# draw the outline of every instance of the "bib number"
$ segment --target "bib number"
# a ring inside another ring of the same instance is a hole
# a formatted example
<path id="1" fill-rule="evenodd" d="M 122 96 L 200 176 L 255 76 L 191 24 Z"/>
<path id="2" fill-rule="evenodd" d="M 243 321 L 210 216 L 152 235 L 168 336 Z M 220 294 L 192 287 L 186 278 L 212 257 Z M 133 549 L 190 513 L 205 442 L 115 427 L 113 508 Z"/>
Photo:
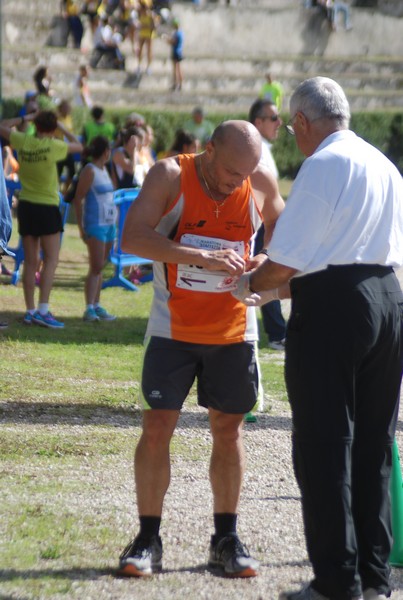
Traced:
<path id="1" fill-rule="evenodd" d="M 178 264 L 176 286 L 182 289 L 186 289 L 190 291 L 216 293 L 230 292 L 236 288 L 236 283 L 237 277 L 231 275 L 223 271 L 210 271 L 202 267 L 191 265 Z M 185 245 L 207 250 L 222 250 L 232 248 L 239 256 L 243 257 L 245 249 L 243 240 L 234 242 L 217 238 L 213 238 L 189 234 L 183 234 L 179 243 Z"/>

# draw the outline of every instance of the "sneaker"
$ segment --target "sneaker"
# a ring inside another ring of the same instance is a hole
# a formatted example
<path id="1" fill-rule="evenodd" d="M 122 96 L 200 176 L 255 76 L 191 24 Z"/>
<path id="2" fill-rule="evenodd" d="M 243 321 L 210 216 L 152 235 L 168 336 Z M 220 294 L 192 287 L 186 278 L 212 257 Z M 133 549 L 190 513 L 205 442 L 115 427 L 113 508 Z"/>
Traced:
<path id="1" fill-rule="evenodd" d="M 312 588 L 309 583 L 300 590 L 296 592 L 284 592 L 280 593 L 278 600 L 330 600 L 330 598 L 321 594 Z M 351 600 L 363 600 L 362 596 L 358 597 L 351 598 Z"/>
<path id="2" fill-rule="evenodd" d="M 259 565 L 257 561 L 250 556 L 248 551 L 234 532 L 217 540 L 215 535 L 211 537 L 210 552 L 208 567 L 214 569 L 219 568 L 223 570 L 226 576 L 231 577 L 252 577 L 256 576 Z"/>
<path id="3" fill-rule="evenodd" d="M 295 592 L 282 592 L 279 596 L 279 600 L 330 600 L 329 598 L 321 594 L 312 588 L 309 583 L 300 590 Z"/>
<path id="4" fill-rule="evenodd" d="M 59 329 L 64 328 L 64 323 L 56 320 L 50 312 L 44 315 L 40 314 L 37 310 L 32 316 L 32 322 L 38 325 L 54 329 Z"/>
<path id="5" fill-rule="evenodd" d="M 8 322 L 6 321 L 0 321 L 0 330 L 3 330 L 8 328 Z"/>
<path id="6" fill-rule="evenodd" d="M 378 594 L 378 593 L 375 589 L 371 588 L 367 588 L 363 593 L 363 599 L 366 600 L 387 600 L 387 596 L 383 594 Z"/>
<path id="7" fill-rule="evenodd" d="M 11 276 L 12 274 L 8 269 L 2 262 L 0 265 L 1 271 L 0 275 Z"/>
<path id="8" fill-rule="evenodd" d="M 244 422 L 250 423 L 254 423 L 257 422 L 257 418 L 254 413 L 250 412 L 249 412 L 245 414 L 244 418 Z"/>
<path id="9" fill-rule="evenodd" d="M 101 321 L 112 321 L 116 319 L 116 316 L 111 314 L 104 308 L 100 306 L 98 306 L 94 309 L 96 314 Z"/>
<path id="10" fill-rule="evenodd" d="M 284 351 L 285 349 L 285 339 L 284 339 L 282 340 L 281 340 L 269 342 L 268 347 L 271 349 L 278 351 Z"/>
<path id="11" fill-rule="evenodd" d="M 23 319 L 23 323 L 26 325 L 32 325 L 33 320 L 32 317 L 33 317 L 32 313 L 31 313 L 27 311 L 24 316 Z"/>
<path id="12" fill-rule="evenodd" d="M 99 322 L 100 319 L 96 312 L 94 308 L 87 308 L 84 313 L 83 316 L 83 320 L 87 322 Z"/>
<path id="13" fill-rule="evenodd" d="M 150 538 L 143 538 L 138 535 L 123 551 L 120 558 L 118 574 L 122 576 L 133 577 L 151 576 L 153 573 L 162 571 L 162 544 L 160 536 L 153 536 Z"/>

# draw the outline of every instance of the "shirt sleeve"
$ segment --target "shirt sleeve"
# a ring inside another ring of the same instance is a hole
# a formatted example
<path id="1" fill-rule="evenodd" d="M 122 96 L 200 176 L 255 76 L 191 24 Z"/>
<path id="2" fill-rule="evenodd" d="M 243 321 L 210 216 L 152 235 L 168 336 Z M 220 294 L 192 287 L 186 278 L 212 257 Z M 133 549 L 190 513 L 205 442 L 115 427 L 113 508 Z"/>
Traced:
<path id="1" fill-rule="evenodd" d="M 18 151 L 18 150 L 22 148 L 23 145 L 25 140 L 26 134 L 18 131 L 12 130 L 10 134 L 10 143 L 13 148 Z"/>
<path id="2" fill-rule="evenodd" d="M 65 159 L 68 153 L 68 145 L 65 141 L 54 138 L 53 140 L 52 138 L 52 158 L 54 158 L 56 162 Z"/>
<path id="3" fill-rule="evenodd" d="M 296 180 L 284 210 L 277 221 L 271 241 L 268 248 L 270 259 L 275 262 L 302 271 L 309 265 L 321 246 L 333 214 L 333 207 L 329 199 L 329 195 L 326 191 L 326 180 L 320 169 L 312 168 L 308 163 L 304 164 Z"/>

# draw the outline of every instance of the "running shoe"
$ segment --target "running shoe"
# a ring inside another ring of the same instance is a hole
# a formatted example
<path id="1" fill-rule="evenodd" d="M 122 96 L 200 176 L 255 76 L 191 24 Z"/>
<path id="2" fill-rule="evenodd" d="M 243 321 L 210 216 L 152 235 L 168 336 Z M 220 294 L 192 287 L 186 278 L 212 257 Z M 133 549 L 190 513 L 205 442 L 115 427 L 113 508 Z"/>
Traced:
<path id="1" fill-rule="evenodd" d="M 104 308 L 100 306 L 98 306 L 94 309 L 96 314 L 101 321 L 112 321 L 116 319 L 117 318 L 116 316 L 111 314 Z"/>
<path id="2" fill-rule="evenodd" d="M 387 600 L 387 596 L 386 595 L 382 593 L 378 593 L 374 588 L 368 588 L 364 590 L 363 595 L 363 599 L 366 600 Z"/>
<path id="3" fill-rule="evenodd" d="M 216 536 L 211 536 L 210 555 L 208 564 L 209 568 L 223 570 L 225 575 L 229 577 L 237 577 L 241 578 L 248 577 L 253 577 L 257 575 L 259 564 L 256 560 L 251 557 L 247 549 L 234 532 L 216 540 Z"/>
<path id="4" fill-rule="evenodd" d="M 255 414 L 252 412 L 247 412 L 244 417 L 244 421 L 247 423 L 253 423 L 257 422 L 257 418 Z"/>
<path id="5" fill-rule="evenodd" d="M 54 329 L 59 329 L 64 328 L 64 323 L 56 320 L 50 312 L 44 315 L 40 314 L 37 310 L 32 316 L 32 322 L 38 325 Z"/>
<path id="6" fill-rule="evenodd" d="M 100 318 L 97 314 L 94 308 L 87 308 L 84 313 L 83 318 L 84 322 L 99 322 Z"/>
<path id="7" fill-rule="evenodd" d="M 11 276 L 12 274 L 8 269 L 3 263 L 0 263 L 0 267 L 1 271 L 0 274 L 3 275 L 7 276 Z"/>
<path id="8" fill-rule="evenodd" d="M 23 319 L 23 323 L 26 325 L 32 325 L 33 320 L 32 317 L 33 317 L 32 313 L 31 313 L 27 311 L 24 316 Z"/>
<path id="9" fill-rule="evenodd" d="M 129 577 L 139 577 L 150 576 L 154 573 L 162 571 L 162 546 L 161 537 L 154 535 L 149 538 L 141 537 L 139 534 L 133 541 L 129 543 L 120 556 L 118 575 Z"/>
<path id="10" fill-rule="evenodd" d="M 301 590 L 292 592 L 282 592 L 279 596 L 279 600 L 330 600 L 328 597 L 321 594 L 312 588 L 310 584 L 306 584 Z"/>
<path id="11" fill-rule="evenodd" d="M 325 596 L 313 589 L 311 585 L 307 583 L 301 590 L 294 592 L 284 592 L 280 593 L 278 600 L 330 600 L 329 596 Z M 363 600 L 362 596 L 351 597 L 351 600 Z"/>
<path id="12" fill-rule="evenodd" d="M 268 347 L 273 350 L 280 351 L 284 351 L 285 349 L 285 339 L 281 339 L 283 340 L 273 341 L 272 341 L 268 343 Z"/>

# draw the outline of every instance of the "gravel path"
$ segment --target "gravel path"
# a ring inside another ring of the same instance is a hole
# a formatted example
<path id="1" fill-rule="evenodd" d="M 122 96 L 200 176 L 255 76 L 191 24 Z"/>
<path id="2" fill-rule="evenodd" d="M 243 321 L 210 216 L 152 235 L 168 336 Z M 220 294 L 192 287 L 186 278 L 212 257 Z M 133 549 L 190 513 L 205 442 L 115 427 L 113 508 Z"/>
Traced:
<path id="1" fill-rule="evenodd" d="M 214 576 L 206 570 L 207 550 L 212 527 L 211 495 L 208 481 L 207 464 L 175 455 L 173 460 L 171 485 L 166 498 L 162 532 L 164 547 L 164 572 L 148 580 L 115 579 L 109 572 L 90 577 L 90 569 L 85 580 L 76 582 L 70 597 L 91 600 L 127 600 L 131 599 L 158 600 L 186 599 L 227 600 L 241 597 L 245 600 L 276 600 L 280 590 L 297 588 L 312 576 L 306 553 L 300 509 L 300 495 L 293 476 L 291 462 L 290 430 L 291 424 L 289 409 L 284 403 L 273 401 L 271 413 L 259 415 L 257 424 L 247 424 L 245 428 L 245 442 L 247 449 L 248 461 L 239 519 L 240 538 L 248 545 L 252 554 L 261 561 L 261 572 L 257 578 L 249 580 L 230 580 Z M 103 494 L 97 501 L 97 517 L 108 518 L 113 510 L 121 512 L 118 524 L 118 539 L 125 539 L 122 530 L 126 532 L 133 506 L 126 504 L 132 493 L 131 474 L 127 472 L 127 465 L 116 465 L 113 471 L 109 460 L 109 469 L 102 478 Z M 196 408 L 183 414 L 175 436 L 185 443 L 191 438 L 192 447 L 204 454 L 209 440 L 209 433 L 205 413 Z M 403 570 L 393 569 L 392 580 L 394 589 L 393 600 L 403 599 Z M 399 446 L 403 449 L 403 424 L 400 420 L 398 435 Z M 86 511 L 85 503 L 90 499 L 82 497 L 78 499 L 82 510 Z M 93 473 L 94 483 L 99 483 L 98 474 Z M 114 567 L 116 563 L 112 555 L 109 566 Z M 98 464 L 98 473 L 105 467 Z"/>

